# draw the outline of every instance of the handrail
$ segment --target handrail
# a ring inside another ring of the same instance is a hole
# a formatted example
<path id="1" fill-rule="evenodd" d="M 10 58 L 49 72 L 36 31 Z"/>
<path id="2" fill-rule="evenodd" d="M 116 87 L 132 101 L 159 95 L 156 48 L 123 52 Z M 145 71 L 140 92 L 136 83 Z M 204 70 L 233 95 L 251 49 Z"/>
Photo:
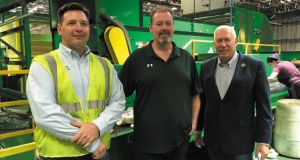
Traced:
<path id="1" fill-rule="evenodd" d="M 1 149 L 0 152 L 0 158 L 1 158 L 17 154 L 29 151 L 31 150 L 35 150 L 36 148 L 36 142 L 31 142 L 33 143 L 29 143 L 22 145 L 17 146 L 4 149 Z"/>
<path id="2" fill-rule="evenodd" d="M 275 46 L 279 47 L 279 49 L 278 54 L 281 55 L 281 46 L 279 45 L 266 44 L 262 44 L 250 43 L 239 43 L 237 44 L 246 45 L 246 47 L 245 52 L 246 50 L 245 54 L 247 54 L 248 45 L 253 46 L 253 45 L 264 46 Z"/>
<path id="3" fill-rule="evenodd" d="M 6 148 L 4 149 L 0 149 L 0 158 L 1 158 L 17 154 L 25 152 L 32 150 L 34 150 L 34 154 L 35 160 L 37 159 L 36 154 L 36 143 L 34 138 L 33 137 L 33 142 L 13 147 Z M 35 128 L 34 120 L 32 117 L 32 128 L 15 132 L 8 133 L 4 134 L 0 134 L 0 139 L 3 139 L 21 135 L 33 133 Z M 19 100 L 21 101 L 2 102 L 0 104 L 0 108 L 3 107 L 14 106 L 16 105 L 29 104 L 28 100 Z M 17 74 L 28 74 L 29 72 L 29 70 L 17 70 L 9 71 L 7 70 L 3 71 L 4 70 L 0 71 L 0 75 Z"/>
<path id="4" fill-rule="evenodd" d="M 1 72 L 0 70 L 0 75 L 16 74 L 28 74 L 29 72 L 29 70 L 13 70 L 7 71 L 9 70 L 2 70 Z"/>
<path id="5" fill-rule="evenodd" d="M 21 135 L 33 133 L 34 131 L 34 129 L 29 129 L 25 130 L 14 132 L 4 134 L 0 134 L 0 139 L 3 139 L 12 137 Z"/>
<path id="6" fill-rule="evenodd" d="M 15 101 L 5 102 L 1 102 L 0 105 L 0 109 L 2 107 L 6 107 L 18 105 L 29 104 L 28 100 L 18 100 L 20 101 Z"/>
<path id="7" fill-rule="evenodd" d="M 37 159 L 36 154 L 36 143 L 34 138 L 33 137 L 33 142 L 17 146 L 13 147 L 6 148 L 4 149 L 0 149 L 0 158 L 1 158 L 17 154 L 25 152 L 32 150 L 34 150 L 34 154 L 35 160 Z M 0 139 L 10 138 L 11 137 L 27 134 L 33 133 L 35 128 L 34 121 L 33 117 L 32 119 L 32 123 L 33 127 L 34 128 L 25 130 L 9 133 L 4 134 L 0 134 Z"/>
<path id="8" fill-rule="evenodd" d="M 264 44 L 248 43 L 236 43 L 239 45 L 246 45 L 245 52 L 245 54 L 248 54 L 248 48 L 249 44 L 251 47 L 252 45 L 259 46 L 275 46 L 279 47 L 279 51 L 278 53 L 280 56 L 281 52 L 281 47 L 280 45 Z M 194 58 L 195 52 L 195 44 L 193 43 L 197 42 L 210 43 L 214 43 L 213 41 L 203 40 L 195 40 L 193 39 L 191 40 L 182 48 L 185 49 L 191 44 L 192 44 L 192 53 L 191 53 Z"/>

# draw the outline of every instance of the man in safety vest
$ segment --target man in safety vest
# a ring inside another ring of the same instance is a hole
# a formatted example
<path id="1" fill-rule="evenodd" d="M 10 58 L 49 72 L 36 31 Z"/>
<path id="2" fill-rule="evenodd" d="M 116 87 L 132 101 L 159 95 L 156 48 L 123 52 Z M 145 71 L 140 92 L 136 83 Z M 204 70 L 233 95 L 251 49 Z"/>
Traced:
<path id="1" fill-rule="evenodd" d="M 110 147 L 110 132 L 115 122 L 120 119 L 125 107 L 125 98 L 122 86 L 112 65 L 107 59 L 97 56 L 91 52 L 86 43 L 88 41 L 90 29 L 89 24 L 89 12 L 83 5 L 76 3 L 67 3 L 58 10 L 58 23 L 57 30 L 62 39 L 58 49 L 47 54 L 35 57 L 30 68 L 30 72 L 27 81 L 27 94 L 33 116 L 37 126 L 35 130 L 34 135 L 38 152 L 42 160 L 67 159 L 78 159 L 82 160 L 97 159 L 105 160 L 108 159 L 108 152 L 105 151 Z"/>

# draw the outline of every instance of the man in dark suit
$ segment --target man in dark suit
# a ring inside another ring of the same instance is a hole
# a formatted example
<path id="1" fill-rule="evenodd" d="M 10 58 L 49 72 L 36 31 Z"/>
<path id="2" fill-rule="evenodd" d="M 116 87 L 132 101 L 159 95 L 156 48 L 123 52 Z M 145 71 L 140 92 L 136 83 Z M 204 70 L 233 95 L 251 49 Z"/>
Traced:
<path id="1" fill-rule="evenodd" d="M 200 148 L 203 144 L 201 132 L 204 126 L 204 142 L 213 160 L 252 160 L 252 154 L 255 142 L 259 142 L 256 148 L 256 158 L 260 152 L 263 160 L 268 155 L 269 149 L 268 145 L 271 143 L 272 131 L 272 116 L 270 104 L 270 92 L 264 65 L 262 61 L 243 54 L 236 50 L 237 42 L 236 34 L 232 26 L 220 26 L 215 30 L 214 37 L 214 47 L 219 55 L 202 63 L 200 71 L 200 82 L 204 91 L 200 94 L 201 100 L 201 106 L 197 128 L 195 132 L 194 139 L 196 146 Z M 255 115 L 255 107 L 256 109 L 256 118 Z"/>

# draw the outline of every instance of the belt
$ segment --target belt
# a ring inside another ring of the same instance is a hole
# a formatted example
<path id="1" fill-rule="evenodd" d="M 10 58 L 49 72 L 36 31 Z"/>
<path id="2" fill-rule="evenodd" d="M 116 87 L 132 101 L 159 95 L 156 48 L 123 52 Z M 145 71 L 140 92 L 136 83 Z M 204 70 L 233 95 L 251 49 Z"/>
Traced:
<path id="1" fill-rule="evenodd" d="M 92 158 L 92 154 L 89 154 L 85 155 L 77 157 L 50 157 L 52 158 L 48 157 L 46 157 L 42 159 L 49 160 L 90 160 L 88 159 Z"/>

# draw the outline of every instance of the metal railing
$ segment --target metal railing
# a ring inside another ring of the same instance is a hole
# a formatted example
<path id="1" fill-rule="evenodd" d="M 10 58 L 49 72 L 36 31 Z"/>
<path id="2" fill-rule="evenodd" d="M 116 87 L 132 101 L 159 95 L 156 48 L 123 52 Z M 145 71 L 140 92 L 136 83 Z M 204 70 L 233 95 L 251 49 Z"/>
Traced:
<path id="1" fill-rule="evenodd" d="M 10 71 L 6 70 L 2 70 L 1 72 L 0 70 L 0 75 L 16 74 L 28 74 L 29 72 L 29 70 L 14 70 Z"/>
<path id="2" fill-rule="evenodd" d="M 249 54 L 248 51 L 248 46 L 274 46 L 279 47 L 278 55 L 279 54 L 280 56 L 281 52 L 281 47 L 280 45 L 266 44 L 249 43 L 236 43 L 239 45 L 246 45 L 245 48 L 245 54 Z M 214 43 L 213 41 L 201 40 L 192 40 L 194 39 L 191 40 L 182 48 L 185 49 L 191 44 L 192 44 L 192 51 L 191 53 L 194 58 L 195 52 L 195 42 L 210 43 Z"/>
<path id="3" fill-rule="evenodd" d="M 33 138 L 33 142 L 13 147 L 2 149 L 0 149 L 0 158 L 1 158 L 17 154 L 29 151 L 34 150 L 34 152 L 35 160 L 37 159 L 36 154 L 36 143 L 34 137 Z M 33 128 L 20 131 L 13 132 L 4 134 L 0 134 L 0 139 L 3 139 L 17 136 L 34 133 L 35 126 L 34 124 L 34 120 L 32 117 L 32 124 Z M 15 106 L 18 105 L 29 104 L 28 100 L 18 100 L 20 101 L 2 102 L 0 104 L 0 108 L 3 107 Z M 29 70 L 16 70 L 14 71 L 0 71 L 0 75 L 17 74 L 28 74 L 29 72 Z"/>

